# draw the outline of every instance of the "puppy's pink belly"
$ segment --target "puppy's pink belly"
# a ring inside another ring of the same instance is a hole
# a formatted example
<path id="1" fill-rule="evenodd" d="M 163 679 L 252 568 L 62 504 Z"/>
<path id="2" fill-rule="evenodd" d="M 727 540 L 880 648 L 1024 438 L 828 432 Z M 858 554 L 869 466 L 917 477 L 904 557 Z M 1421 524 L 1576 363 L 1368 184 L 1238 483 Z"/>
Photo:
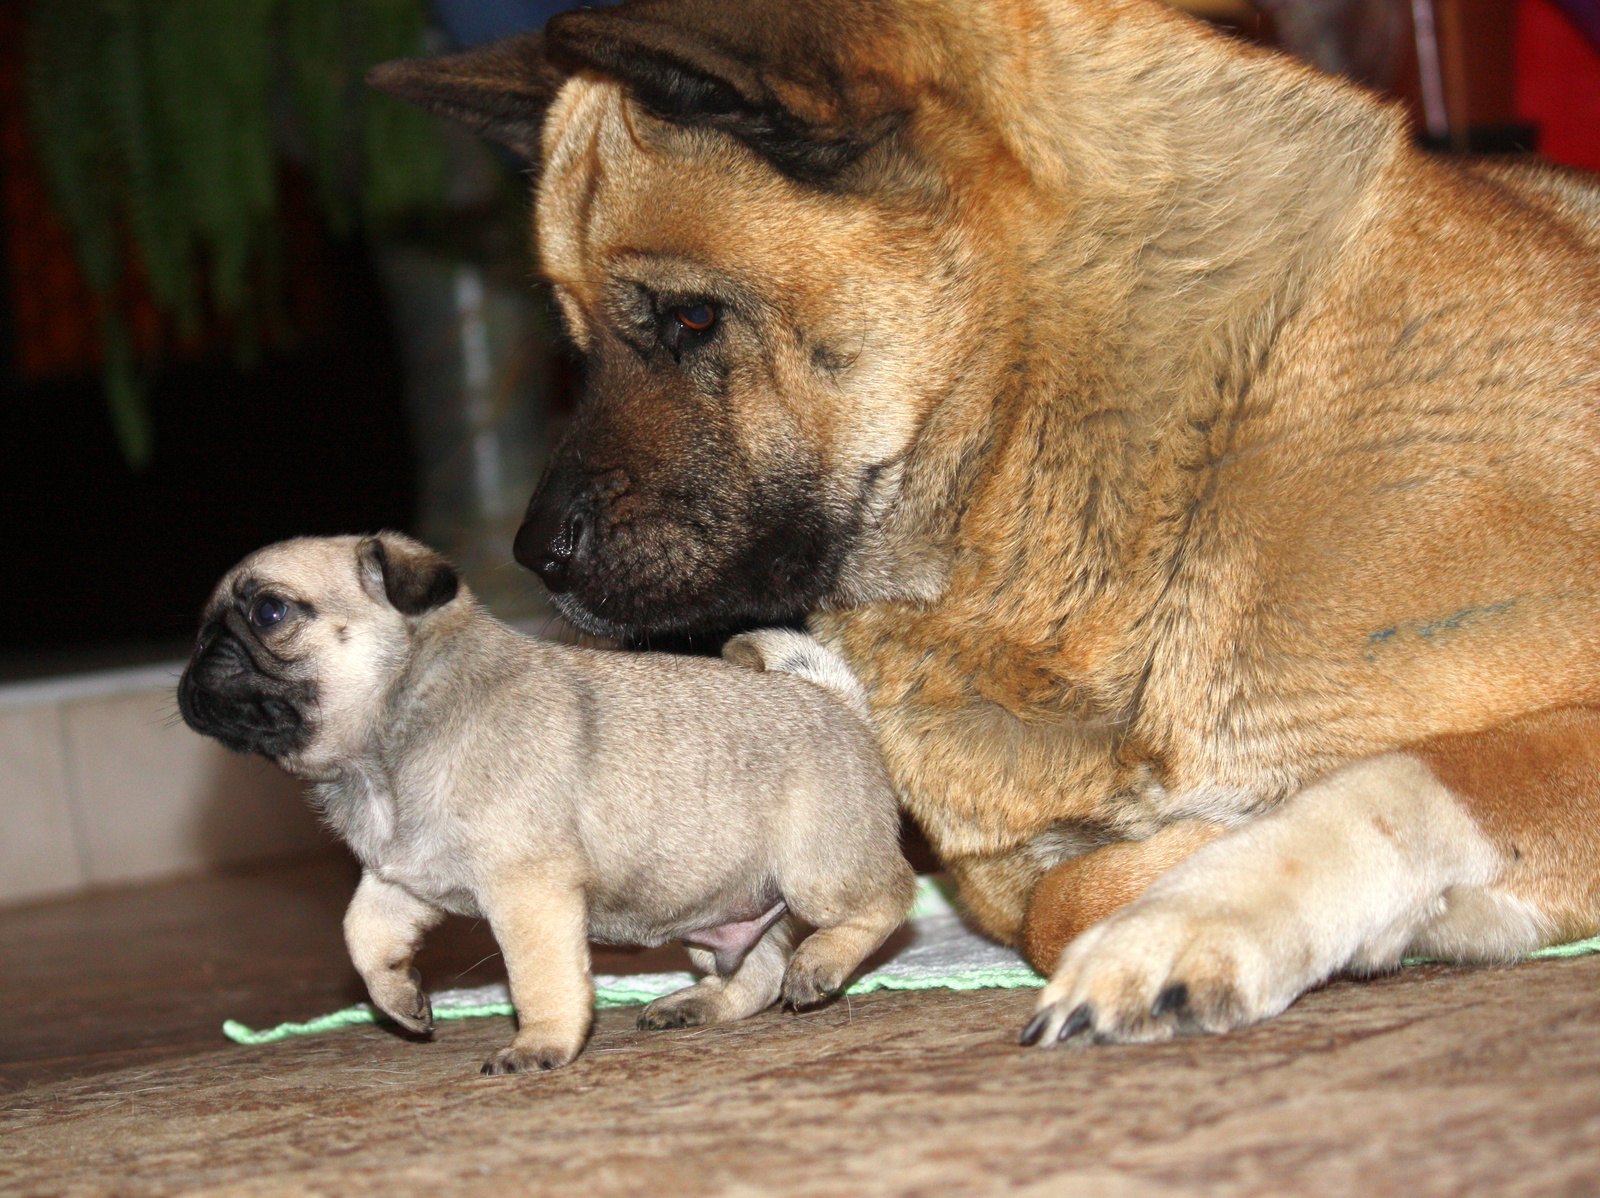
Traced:
<path id="1" fill-rule="evenodd" d="M 764 913 L 754 919 L 725 923 L 687 933 L 681 938 L 689 945 L 710 949 L 715 954 L 717 974 L 724 975 L 732 971 L 771 925 L 786 910 L 786 903 L 780 901 Z"/>

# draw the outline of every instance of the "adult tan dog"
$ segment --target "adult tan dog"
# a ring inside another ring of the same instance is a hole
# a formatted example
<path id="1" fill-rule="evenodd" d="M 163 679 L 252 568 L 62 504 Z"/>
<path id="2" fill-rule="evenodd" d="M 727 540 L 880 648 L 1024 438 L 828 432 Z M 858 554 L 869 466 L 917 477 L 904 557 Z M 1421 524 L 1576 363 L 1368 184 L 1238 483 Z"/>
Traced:
<path id="1" fill-rule="evenodd" d="M 578 624 L 600 631 L 672 629 L 810 612 L 811 628 L 863 678 L 897 786 L 984 925 L 1054 974 L 1024 1041 L 1152 1039 L 1262 1020 L 1335 972 L 1386 969 L 1408 951 L 1492 961 L 1600 928 L 1600 606 L 1592 579 L 1600 552 L 1600 196 L 1587 181 L 1546 170 L 1470 167 L 1415 152 L 1400 113 L 1357 90 L 1137 0 L 644 0 L 557 17 L 544 33 L 453 58 L 380 67 L 375 83 L 461 119 L 540 163 L 535 230 L 542 264 L 590 370 L 582 410 L 532 503 L 516 548 Z"/>

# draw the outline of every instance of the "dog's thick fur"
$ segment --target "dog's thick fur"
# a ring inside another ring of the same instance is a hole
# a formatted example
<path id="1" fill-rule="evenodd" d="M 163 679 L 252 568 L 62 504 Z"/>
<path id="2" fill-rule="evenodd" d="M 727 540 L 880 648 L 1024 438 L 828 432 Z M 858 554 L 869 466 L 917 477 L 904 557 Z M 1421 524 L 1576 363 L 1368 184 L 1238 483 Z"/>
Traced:
<path id="1" fill-rule="evenodd" d="M 309 538 L 272 545 L 248 557 L 218 584 L 178 696 L 189 725 L 240 750 L 261 752 L 312 783 L 312 801 L 363 863 L 363 876 L 345 919 L 346 942 L 376 1004 L 409 1030 L 428 1031 L 432 1014 L 411 961 L 425 931 L 448 912 L 488 917 L 506 963 L 520 1030 L 483 1068 L 494 1074 L 565 1065 L 580 1051 L 591 1021 L 588 940 L 650 945 L 683 939 L 706 978 L 645 1008 L 641 1028 L 740 1020 L 779 999 L 805 1006 L 829 996 L 902 920 L 911 901 L 912 872 L 899 851 L 895 796 L 866 721 L 861 687 L 838 659 L 804 634 L 776 628 L 739 637 L 727 649 L 746 669 L 708 660 L 597 651 L 531 641 L 482 611 L 445 560 L 404 536 Z M 795 946 L 799 920 L 815 929 Z"/>
<path id="2" fill-rule="evenodd" d="M 595 631 L 661 630 L 810 613 L 812 630 L 862 677 L 897 787 L 984 925 L 1056 972 L 1025 1039 L 1145 1039 L 1263 1019 L 1336 970 L 1390 967 L 1411 946 L 1468 959 L 1507 959 L 1541 943 L 1600 930 L 1600 598 L 1600 195 L 1587 180 L 1541 168 L 1477 167 L 1421 155 L 1396 108 L 1278 56 L 1234 43 L 1144 0 L 642 0 L 559 17 L 539 36 L 432 63 L 389 64 L 373 80 L 506 141 L 538 161 L 537 238 L 544 269 L 590 369 L 586 399 L 528 512 L 517 555 L 547 578 L 568 616 Z"/>

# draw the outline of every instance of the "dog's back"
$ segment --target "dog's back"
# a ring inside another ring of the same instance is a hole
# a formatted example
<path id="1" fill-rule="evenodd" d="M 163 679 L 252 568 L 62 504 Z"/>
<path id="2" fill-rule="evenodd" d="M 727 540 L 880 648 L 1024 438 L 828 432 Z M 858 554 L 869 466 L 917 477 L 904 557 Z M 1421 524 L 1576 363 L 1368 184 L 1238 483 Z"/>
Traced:
<path id="1" fill-rule="evenodd" d="M 1483 163 L 1470 168 L 1483 176 L 1494 180 L 1522 199 L 1539 207 L 1570 226 L 1573 232 L 1591 247 L 1600 250 L 1600 178 L 1588 173 L 1539 162 L 1525 162 L 1518 160 L 1502 160 Z"/>

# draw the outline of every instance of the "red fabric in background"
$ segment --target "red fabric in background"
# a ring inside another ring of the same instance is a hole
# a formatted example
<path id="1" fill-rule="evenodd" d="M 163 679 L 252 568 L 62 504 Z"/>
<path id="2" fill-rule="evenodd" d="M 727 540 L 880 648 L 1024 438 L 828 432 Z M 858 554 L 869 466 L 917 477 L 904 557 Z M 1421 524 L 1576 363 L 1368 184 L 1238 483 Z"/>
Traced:
<path id="1" fill-rule="evenodd" d="M 1551 0 L 1519 0 L 1514 60 L 1516 113 L 1518 117 L 1539 126 L 1539 150 L 1549 159 L 1569 165 L 1600 170 L 1600 54 Z"/>

